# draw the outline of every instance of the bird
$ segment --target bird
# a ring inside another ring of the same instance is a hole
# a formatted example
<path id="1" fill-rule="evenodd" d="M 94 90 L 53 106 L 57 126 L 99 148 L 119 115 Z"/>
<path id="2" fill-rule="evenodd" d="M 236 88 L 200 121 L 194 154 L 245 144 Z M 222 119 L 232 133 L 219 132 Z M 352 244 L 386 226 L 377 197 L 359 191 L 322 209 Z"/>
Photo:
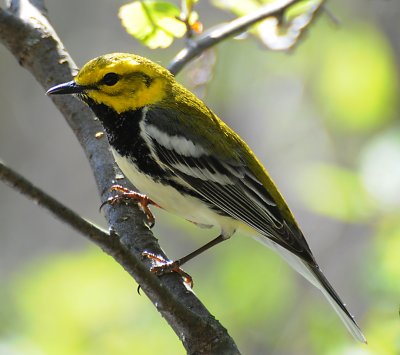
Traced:
<path id="1" fill-rule="evenodd" d="M 104 127 L 115 161 L 125 176 L 143 195 L 137 194 L 139 200 L 148 211 L 147 204 L 153 204 L 198 225 L 207 227 L 216 226 L 220 228 L 219 236 L 187 256 L 175 261 L 175 269 L 207 249 L 228 239 L 238 230 L 254 237 L 279 254 L 290 266 L 321 291 L 353 337 L 359 341 L 367 343 L 363 333 L 339 296 L 322 272 L 293 214 L 267 171 L 244 140 L 225 123 L 195 95 L 176 81 L 175 77 L 165 68 L 149 59 L 131 53 L 111 53 L 92 59 L 82 67 L 72 81 L 59 84 L 46 91 L 48 95 L 72 94 L 89 106 Z M 114 188 L 128 194 L 123 188 Z"/>

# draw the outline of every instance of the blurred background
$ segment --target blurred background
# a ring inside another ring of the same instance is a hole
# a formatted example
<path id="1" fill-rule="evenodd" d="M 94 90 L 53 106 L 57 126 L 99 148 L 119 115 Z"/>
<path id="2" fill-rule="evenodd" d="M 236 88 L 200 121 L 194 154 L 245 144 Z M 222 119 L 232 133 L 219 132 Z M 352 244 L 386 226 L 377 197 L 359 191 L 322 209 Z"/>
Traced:
<path id="1" fill-rule="evenodd" d="M 178 79 L 194 89 L 215 112 L 247 141 L 270 172 L 297 218 L 321 267 L 358 321 L 368 340 L 368 346 L 354 342 L 320 293 L 287 266 L 279 257 L 250 238 L 239 235 L 190 262 L 184 269 L 194 277 L 196 294 L 229 331 L 244 354 L 400 354 L 400 125 L 399 120 L 400 2 L 375 0 L 328 1 L 329 11 L 339 20 L 339 25 L 325 13 L 311 27 L 297 49 L 287 54 L 267 50 L 254 38 L 225 41 L 206 56 L 216 65 L 206 75 L 210 79 L 206 86 L 194 87 L 193 80 L 199 69 L 193 64 L 178 75 Z M 156 354 L 184 354 L 184 349 L 172 331 L 146 298 L 137 294 L 134 282 L 113 260 L 68 227 L 4 184 L 0 185 L 0 354 Z M 103 217 L 98 211 L 100 202 L 89 166 L 79 145 L 63 118 L 28 72 L 21 68 L 4 47 L 0 46 L 0 158 L 37 185 L 88 219 L 106 228 Z M 96 56 L 110 52 L 133 52 L 150 58 L 166 66 L 185 42 L 180 39 L 168 49 L 149 50 L 126 33 L 117 15 L 119 7 L 128 2 L 99 0 L 46 1 L 50 20 L 79 66 Z M 154 232 L 170 258 L 179 258 L 217 235 L 218 230 L 201 230 L 180 219 L 154 209 L 157 221 Z M 207 1 L 200 1 L 196 7 L 205 28 L 233 18 L 231 13 L 214 7 Z"/>

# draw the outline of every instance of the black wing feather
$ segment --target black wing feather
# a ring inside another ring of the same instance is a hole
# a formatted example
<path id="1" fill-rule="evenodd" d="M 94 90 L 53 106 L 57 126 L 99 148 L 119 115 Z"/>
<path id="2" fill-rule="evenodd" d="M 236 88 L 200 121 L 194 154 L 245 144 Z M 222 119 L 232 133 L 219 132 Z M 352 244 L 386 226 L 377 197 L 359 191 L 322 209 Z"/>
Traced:
<path id="1" fill-rule="evenodd" d="M 210 203 L 228 215 L 245 223 L 260 233 L 309 262 L 313 264 L 314 260 L 307 243 L 301 233 L 296 231 L 287 224 L 273 199 L 263 186 L 244 165 L 237 166 L 232 164 L 220 161 L 209 155 L 203 155 L 199 157 L 185 156 L 165 147 L 152 138 L 152 146 L 160 162 L 188 186 L 201 195 Z M 201 171 L 213 174 L 219 174 L 229 178 L 230 183 L 223 183 L 207 179 L 207 175 Z M 188 169 L 194 174 L 187 174 Z"/>

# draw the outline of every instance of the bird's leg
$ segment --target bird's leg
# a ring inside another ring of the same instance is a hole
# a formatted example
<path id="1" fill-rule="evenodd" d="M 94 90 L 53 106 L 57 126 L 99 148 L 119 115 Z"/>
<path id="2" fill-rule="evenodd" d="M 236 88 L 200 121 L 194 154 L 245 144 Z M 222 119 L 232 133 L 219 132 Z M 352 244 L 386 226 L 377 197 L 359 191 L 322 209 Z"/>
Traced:
<path id="1" fill-rule="evenodd" d="M 153 265 L 150 269 L 151 272 L 158 276 L 160 276 L 166 273 L 170 273 L 175 272 L 179 274 L 182 277 L 185 284 L 192 288 L 193 286 L 193 281 L 192 277 L 178 266 L 176 266 L 174 261 L 166 259 L 160 255 L 155 254 L 147 251 L 145 251 L 141 254 L 152 260 Z"/>
<path id="2" fill-rule="evenodd" d="M 116 191 L 121 192 L 121 194 L 110 197 L 104 202 L 101 204 L 100 209 L 106 204 L 114 205 L 119 203 L 126 202 L 137 202 L 145 214 L 150 228 L 154 227 L 155 221 L 154 216 L 148 206 L 149 205 L 153 205 L 157 207 L 161 207 L 145 195 L 135 191 L 130 190 L 120 185 L 114 185 L 109 189 L 112 191 Z"/>
<path id="3" fill-rule="evenodd" d="M 167 260 L 161 256 L 146 251 L 142 254 L 152 260 L 155 265 L 151 267 L 150 271 L 156 275 L 160 276 L 167 273 L 175 272 L 182 276 L 183 280 L 187 284 L 192 288 L 193 286 L 193 282 L 192 277 L 181 269 L 181 266 L 190 260 L 199 255 L 205 251 L 227 239 L 221 234 L 216 238 L 194 251 L 187 255 L 175 261 Z"/>

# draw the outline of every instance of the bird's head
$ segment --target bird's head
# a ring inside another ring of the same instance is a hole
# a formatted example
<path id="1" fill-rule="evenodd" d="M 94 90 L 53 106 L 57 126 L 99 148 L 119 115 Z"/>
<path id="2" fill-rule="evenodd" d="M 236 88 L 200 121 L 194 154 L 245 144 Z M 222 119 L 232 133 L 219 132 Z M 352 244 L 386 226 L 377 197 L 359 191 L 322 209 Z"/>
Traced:
<path id="1" fill-rule="evenodd" d="M 46 94 L 76 94 L 84 101 L 88 103 L 93 102 L 97 104 L 103 104 L 119 113 L 137 109 L 145 106 L 154 104 L 162 100 L 166 95 L 174 80 L 172 75 L 169 71 L 157 64 L 149 60 L 136 55 L 123 53 L 114 53 L 101 56 L 93 59 L 83 66 L 73 81 L 67 82 L 53 87 L 48 90 Z"/>

